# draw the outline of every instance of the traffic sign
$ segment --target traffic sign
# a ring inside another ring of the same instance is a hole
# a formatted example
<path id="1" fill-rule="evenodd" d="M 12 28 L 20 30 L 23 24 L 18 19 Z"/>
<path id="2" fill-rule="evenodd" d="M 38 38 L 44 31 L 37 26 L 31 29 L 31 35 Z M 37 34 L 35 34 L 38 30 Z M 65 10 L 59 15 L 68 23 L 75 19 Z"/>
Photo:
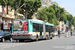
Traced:
<path id="1" fill-rule="evenodd" d="M 67 25 L 69 25 L 68 20 L 66 24 Z"/>

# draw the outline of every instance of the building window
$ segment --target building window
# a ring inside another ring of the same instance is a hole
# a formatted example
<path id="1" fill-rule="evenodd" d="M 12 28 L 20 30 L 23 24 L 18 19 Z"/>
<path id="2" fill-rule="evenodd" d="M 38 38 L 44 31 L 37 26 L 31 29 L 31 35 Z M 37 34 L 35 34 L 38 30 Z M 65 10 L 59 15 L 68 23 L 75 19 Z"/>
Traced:
<path id="1" fill-rule="evenodd" d="M 62 26 L 63 28 L 63 23 Z"/>
<path id="2" fill-rule="evenodd" d="M 10 23 L 10 19 L 8 19 L 9 24 Z"/>
<path id="3" fill-rule="evenodd" d="M 42 0 L 42 4 L 43 2 L 43 0 Z"/>
<path id="4" fill-rule="evenodd" d="M 42 32 L 43 32 L 43 24 L 39 24 L 39 31 Z"/>
<path id="5" fill-rule="evenodd" d="M 7 22 L 7 19 L 5 19 L 5 22 Z"/>
<path id="6" fill-rule="evenodd" d="M 2 22 L 4 22 L 4 20 L 6 19 L 2 18 Z"/>
<path id="7" fill-rule="evenodd" d="M 11 24 L 13 21 L 14 20 L 11 20 Z"/>
<path id="8" fill-rule="evenodd" d="M 51 0 L 48 1 L 51 2 Z"/>

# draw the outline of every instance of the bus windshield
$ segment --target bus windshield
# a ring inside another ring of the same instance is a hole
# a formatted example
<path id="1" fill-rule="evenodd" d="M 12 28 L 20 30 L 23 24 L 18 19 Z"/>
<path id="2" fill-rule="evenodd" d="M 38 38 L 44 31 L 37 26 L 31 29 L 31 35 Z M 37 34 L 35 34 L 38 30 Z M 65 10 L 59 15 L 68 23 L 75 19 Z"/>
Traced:
<path id="1" fill-rule="evenodd" d="M 19 21 L 14 21 L 13 27 L 13 31 L 28 31 L 28 21 L 26 20 L 17 20 Z"/>

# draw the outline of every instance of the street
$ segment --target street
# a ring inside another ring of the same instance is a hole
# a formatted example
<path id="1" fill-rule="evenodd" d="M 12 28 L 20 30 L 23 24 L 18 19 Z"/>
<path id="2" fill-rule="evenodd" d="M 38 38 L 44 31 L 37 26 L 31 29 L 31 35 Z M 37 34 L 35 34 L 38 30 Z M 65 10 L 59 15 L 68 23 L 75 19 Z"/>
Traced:
<path id="1" fill-rule="evenodd" d="M 41 40 L 37 42 L 36 41 L 32 41 L 18 42 L 11 42 L 7 41 L 3 43 L 1 41 L 0 44 L 0 50 L 74 50 L 75 48 L 75 37 L 73 36 L 75 36 L 74 32 L 72 37 L 70 36 L 71 37 L 66 37 L 65 38 L 66 34 L 62 34 L 59 39 L 58 35 L 57 37 L 56 35 L 52 40 Z"/>
<path id="2" fill-rule="evenodd" d="M 65 1 L 61 0 L 0 0 L 0 50 L 75 50 L 75 10 L 74 12 L 75 8 L 74 6 L 75 4 L 75 0 L 63 0 Z"/>

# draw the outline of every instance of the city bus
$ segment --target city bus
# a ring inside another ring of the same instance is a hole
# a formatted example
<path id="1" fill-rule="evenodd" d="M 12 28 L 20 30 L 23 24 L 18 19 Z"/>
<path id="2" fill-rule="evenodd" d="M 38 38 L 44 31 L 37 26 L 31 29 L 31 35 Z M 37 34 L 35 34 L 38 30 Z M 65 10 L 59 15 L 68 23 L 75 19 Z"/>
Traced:
<path id="1" fill-rule="evenodd" d="M 34 40 L 38 41 L 38 39 L 52 39 L 54 30 L 53 27 L 54 29 L 54 25 L 53 24 L 45 23 L 44 21 L 32 19 L 22 19 L 20 20 L 14 20 L 12 26 L 12 39 L 15 40 L 23 41 L 26 40 Z"/>

